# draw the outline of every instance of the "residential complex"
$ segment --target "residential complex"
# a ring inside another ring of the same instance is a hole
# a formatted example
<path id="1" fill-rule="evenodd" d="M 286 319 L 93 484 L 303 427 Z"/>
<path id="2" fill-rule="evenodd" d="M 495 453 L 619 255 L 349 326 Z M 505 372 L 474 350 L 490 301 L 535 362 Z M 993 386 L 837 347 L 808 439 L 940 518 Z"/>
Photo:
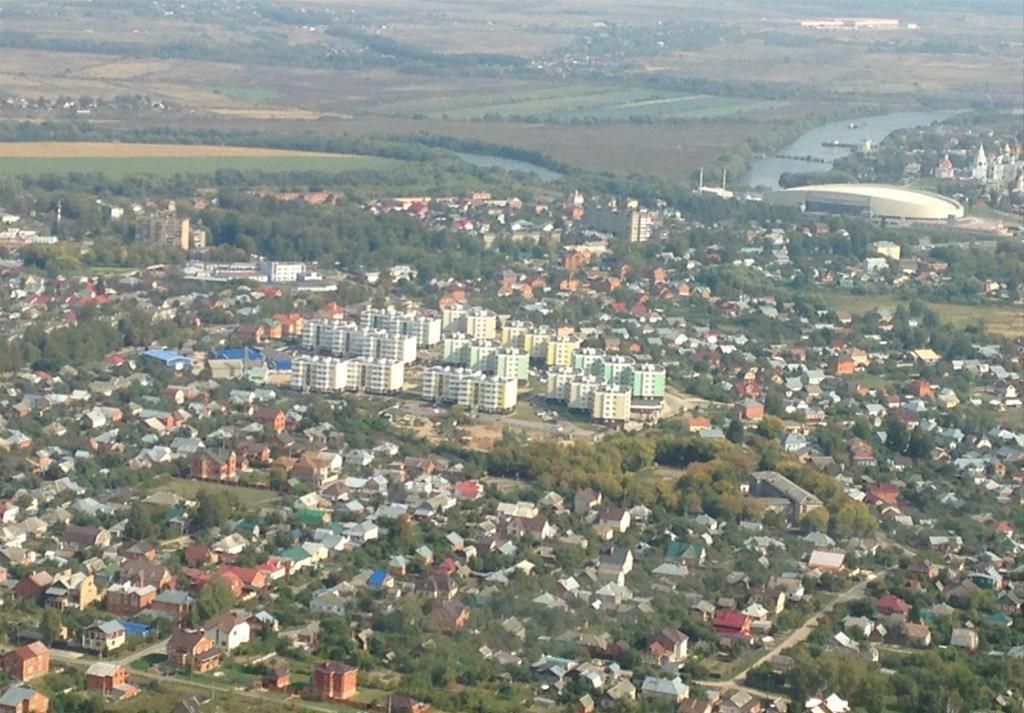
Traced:
<path id="1" fill-rule="evenodd" d="M 291 387 L 299 390 L 319 392 L 364 391 L 371 394 L 393 394 L 401 391 L 405 380 L 405 366 L 403 362 L 391 359 L 361 357 L 341 358 L 319 355 L 302 355 L 295 358 L 292 363 L 290 378 Z"/>
<path id="2" fill-rule="evenodd" d="M 518 398 L 517 382 L 515 378 L 489 375 L 477 370 L 447 366 L 436 366 L 426 369 L 421 379 L 421 396 L 428 401 L 451 403 L 486 413 L 507 413 L 515 408 Z"/>
<path id="3" fill-rule="evenodd" d="M 364 328 L 350 322 L 337 319 L 315 319 L 305 322 L 300 343 L 305 350 L 341 356 L 393 360 L 408 364 L 415 362 L 417 358 L 417 336 L 397 334 L 382 329 Z"/>

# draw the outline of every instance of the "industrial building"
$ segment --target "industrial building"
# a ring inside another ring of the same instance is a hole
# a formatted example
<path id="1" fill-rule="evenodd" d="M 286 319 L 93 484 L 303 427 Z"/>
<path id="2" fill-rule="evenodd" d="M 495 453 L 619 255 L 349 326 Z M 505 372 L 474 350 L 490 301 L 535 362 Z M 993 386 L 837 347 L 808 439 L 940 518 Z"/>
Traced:
<path id="1" fill-rule="evenodd" d="M 965 210 L 957 201 L 938 194 L 881 184 L 824 184 L 797 187 L 766 193 L 763 200 L 775 205 L 798 207 L 805 212 L 851 215 L 890 220 L 914 222 L 936 222 L 962 218 Z"/>

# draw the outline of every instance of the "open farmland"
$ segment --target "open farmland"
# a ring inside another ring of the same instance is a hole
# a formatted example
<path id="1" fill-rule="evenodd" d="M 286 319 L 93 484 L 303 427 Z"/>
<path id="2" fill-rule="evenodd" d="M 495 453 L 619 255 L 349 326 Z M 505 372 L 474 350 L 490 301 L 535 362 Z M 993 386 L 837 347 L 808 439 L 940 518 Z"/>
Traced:
<path id="1" fill-rule="evenodd" d="M 526 87 L 503 92 L 436 97 L 399 102 L 374 108 L 372 112 L 400 116 L 420 116 L 432 119 L 461 120 L 476 120 L 494 117 L 529 117 L 537 120 L 557 122 L 587 119 L 601 121 L 627 121 L 636 117 L 659 120 L 711 118 L 785 106 L 785 102 L 779 102 L 701 95 L 671 94 L 633 87 L 603 87 L 599 85 L 571 85 L 563 87 Z"/>
<path id="2" fill-rule="evenodd" d="M 29 175 L 82 173 L 102 173 L 116 178 L 143 173 L 167 176 L 178 174 L 203 174 L 225 169 L 272 172 L 299 171 L 345 172 L 359 170 L 386 170 L 400 166 L 403 162 L 377 157 L 228 146 L 157 144 L 133 144 L 82 142 L 26 142 L 0 144 L 0 175 Z"/>

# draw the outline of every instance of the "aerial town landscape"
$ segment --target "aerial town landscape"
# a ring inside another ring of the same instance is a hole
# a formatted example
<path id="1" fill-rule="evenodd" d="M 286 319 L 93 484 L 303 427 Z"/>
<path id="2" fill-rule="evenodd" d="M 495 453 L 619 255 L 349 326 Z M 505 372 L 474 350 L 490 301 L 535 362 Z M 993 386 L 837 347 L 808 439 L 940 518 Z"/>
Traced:
<path id="1" fill-rule="evenodd" d="M 0 1 L 0 713 L 1021 713 L 1024 709 L 1024 10 L 1017 1 L 739 0 L 718 6 L 683 0 L 448 3 L 443 0 Z"/>

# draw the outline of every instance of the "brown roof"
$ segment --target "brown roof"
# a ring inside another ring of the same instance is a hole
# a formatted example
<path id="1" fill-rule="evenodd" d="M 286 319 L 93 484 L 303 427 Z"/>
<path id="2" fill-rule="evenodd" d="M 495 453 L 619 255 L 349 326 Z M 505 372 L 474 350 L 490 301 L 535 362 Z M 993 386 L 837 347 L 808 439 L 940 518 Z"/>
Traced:
<path id="1" fill-rule="evenodd" d="M 49 651 L 44 643 L 36 641 L 13 650 L 9 654 L 21 661 L 25 661 L 46 655 Z"/>

